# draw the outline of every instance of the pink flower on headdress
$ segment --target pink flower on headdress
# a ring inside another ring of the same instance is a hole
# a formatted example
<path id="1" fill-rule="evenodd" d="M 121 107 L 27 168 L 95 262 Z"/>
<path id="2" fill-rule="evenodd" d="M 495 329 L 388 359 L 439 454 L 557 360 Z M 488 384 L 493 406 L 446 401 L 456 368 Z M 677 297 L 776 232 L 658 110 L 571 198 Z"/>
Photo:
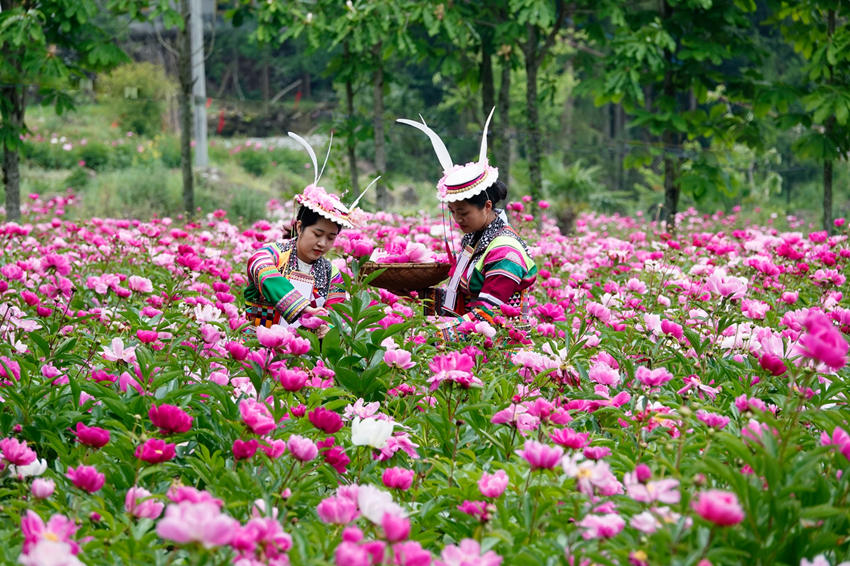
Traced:
<path id="1" fill-rule="evenodd" d="M 330 212 L 340 208 L 341 203 L 338 197 L 334 195 L 328 194 L 324 188 L 313 184 L 311 184 L 304 188 L 304 192 L 295 199 L 301 204 L 311 204 L 317 206 L 322 209 Z"/>

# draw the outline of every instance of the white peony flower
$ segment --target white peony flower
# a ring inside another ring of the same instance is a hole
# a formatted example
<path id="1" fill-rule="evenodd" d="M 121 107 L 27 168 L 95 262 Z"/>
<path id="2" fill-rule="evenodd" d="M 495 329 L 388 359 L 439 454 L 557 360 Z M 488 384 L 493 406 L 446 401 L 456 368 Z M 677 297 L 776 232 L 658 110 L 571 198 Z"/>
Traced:
<path id="1" fill-rule="evenodd" d="M 356 416 L 352 422 L 352 444 L 359 446 L 369 446 L 376 449 L 382 449 L 392 435 L 393 430 L 395 423 L 389 420 L 380 420 L 372 418 L 362 420 Z"/>

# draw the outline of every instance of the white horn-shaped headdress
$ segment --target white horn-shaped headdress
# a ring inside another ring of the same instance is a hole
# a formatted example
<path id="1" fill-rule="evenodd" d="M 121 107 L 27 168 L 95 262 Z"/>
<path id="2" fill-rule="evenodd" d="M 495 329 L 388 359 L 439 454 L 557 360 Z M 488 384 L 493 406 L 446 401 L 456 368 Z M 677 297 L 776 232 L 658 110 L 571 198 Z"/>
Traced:
<path id="1" fill-rule="evenodd" d="M 312 161 L 314 176 L 313 182 L 307 186 L 301 194 L 294 197 L 298 203 L 315 212 L 321 216 L 345 228 L 353 228 L 349 216 L 349 210 L 336 195 L 328 193 L 324 188 L 318 185 L 328 161 L 333 138 L 331 134 L 325 159 L 320 171 L 316 155 L 308 142 L 300 136 L 292 132 L 288 132 L 288 135 L 306 149 Z"/>
<path id="2" fill-rule="evenodd" d="M 421 123 L 405 119 L 397 119 L 397 122 L 412 126 L 424 132 L 431 140 L 444 174 L 437 185 L 439 200 L 443 202 L 454 202 L 469 199 L 492 185 L 498 178 L 498 169 L 489 165 L 489 161 L 487 157 L 487 136 L 490 122 L 495 109 L 495 106 L 489 114 L 484 127 L 479 158 L 478 162 L 471 162 L 464 165 L 454 165 L 444 144 L 440 137 L 428 127 L 423 119 Z"/>

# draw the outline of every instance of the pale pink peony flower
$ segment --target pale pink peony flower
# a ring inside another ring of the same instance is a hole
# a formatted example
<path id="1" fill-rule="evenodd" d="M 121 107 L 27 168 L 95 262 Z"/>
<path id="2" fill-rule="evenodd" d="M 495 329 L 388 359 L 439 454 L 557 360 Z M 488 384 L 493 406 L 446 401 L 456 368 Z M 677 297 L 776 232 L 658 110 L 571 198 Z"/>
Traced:
<path id="1" fill-rule="evenodd" d="M 206 548 L 229 544 L 239 525 L 238 521 L 220 512 L 219 506 L 212 502 L 204 502 L 194 503 L 187 501 L 174 504 L 169 504 L 166 509 L 165 515 L 158 523 L 156 529 L 158 535 L 162 538 L 184 544 L 196 542 L 200 543 Z"/>
<path id="2" fill-rule="evenodd" d="M 125 498 L 125 511 L 130 514 L 138 518 L 157 519 L 161 514 L 164 507 L 163 503 L 151 497 L 151 493 L 147 490 L 138 486 L 134 486 L 127 491 Z"/>
<path id="3" fill-rule="evenodd" d="M 611 538 L 619 533 L 625 527 L 625 521 L 617 514 L 611 513 L 600 515 L 596 515 L 590 514 L 585 517 L 577 524 L 584 529 L 581 534 L 584 539 Z"/>
<path id="4" fill-rule="evenodd" d="M 487 552 L 482 555 L 479 543 L 473 539 L 463 539 L 459 545 L 450 545 L 445 547 L 441 554 L 441 559 L 434 562 L 434 566 L 500 566 L 504 559 L 492 550 Z"/>

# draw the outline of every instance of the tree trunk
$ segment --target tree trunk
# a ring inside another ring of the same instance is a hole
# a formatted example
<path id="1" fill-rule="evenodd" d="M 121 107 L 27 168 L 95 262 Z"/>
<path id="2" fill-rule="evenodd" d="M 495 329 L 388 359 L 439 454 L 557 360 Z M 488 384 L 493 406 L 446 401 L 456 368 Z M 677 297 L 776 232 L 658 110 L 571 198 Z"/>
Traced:
<path id="1" fill-rule="evenodd" d="M 823 181 L 824 185 L 823 194 L 823 225 L 828 234 L 832 234 L 833 230 L 832 206 L 833 164 L 833 160 L 825 160 L 823 170 Z"/>
<path id="2" fill-rule="evenodd" d="M 263 101 L 263 108 L 265 113 L 268 113 L 270 97 L 270 76 L 269 53 L 269 47 L 263 47 L 262 52 L 261 83 L 261 94 Z"/>
<path id="3" fill-rule="evenodd" d="M 540 201 L 542 193 L 541 148 L 540 139 L 537 92 L 537 78 L 539 62 L 538 47 L 538 31 L 534 25 L 527 24 L 527 43 L 524 50 L 526 71 L 526 103 L 527 125 L 526 144 L 528 156 L 530 184 L 529 191 L 533 202 Z"/>
<path id="4" fill-rule="evenodd" d="M 375 165 L 377 175 L 384 175 L 386 171 L 386 161 L 384 119 L 384 74 L 382 56 L 382 45 L 380 42 L 373 47 L 373 55 L 375 59 L 375 69 L 373 75 L 374 99 L 374 107 L 373 124 L 375 151 Z M 383 182 L 379 181 L 376 186 L 376 202 L 378 210 L 387 210 L 389 198 L 386 186 Z"/>
<path id="5" fill-rule="evenodd" d="M 346 73 L 345 86 L 348 130 L 347 133 L 347 151 L 350 171 L 351 187 L 352 193 L 356 195 L 360 193 L 359 188 L 356 158 L 356 140 L 354 128 L 354 103 L 353 82 L 352 73 Z M 350 53 L 348 44 L 344 43 L 344 58 L 350 63 Z"/>
<path id="6" fill-rule="evenodd" d="M 663 132 L 662 141 L 664 156 L 664 216 L 666 229 L 672 232 L 675 228 L 675 224 L 679 194 L 679 187 L 677 177 L 677 170 L 672 151 L 676 138 L 674 132 L 668 129 Z M 668 53 L 666 62 L 668 66 L 664 76 L 663 93 L 669 100 L 675 100 L 676 93 L 673 82 L 673 73 L 669 67 L 673 65 L 672 60 L 672 54 Z M 672 16 L 672 9 L 666 0 L 662 0 L 662 18 Z"/>
<path id="7" fill-rule="evenodd" d="M 833 163 L 832 159 L 826 159 L 824 163 L 823 174 L 824 183 L 823 196 L 823 225 L 828 234 L 832 234 L 833 230 L 832 208 Z M 836 22 L 836 11 L 830 8 L 827 12 L 827 37 L 831 39 L 835 32 Z M 823 135 L 829 139 L 833 138 L 836 123 L 836 119 L 833 114 L 826 121 Z M 832 84 L 834 73 L 833 67 L 830 63 L 828 66 L 829 77 L 827 82 Z"/>
<path id="8" fill-rule="evenodd" d="M 178 73 L 180 88 L 179 103 L 181 130 L 181 164 L 183 187 L 183 205 L 187 215 L 191 217 L 194 213 L 194 198 L 191 147 L 191 137 L 193 129 L 192 96 L 191 43 L 189 24 L 189 0 L 180 0 L 181 13 L 184 23 L 183 29 L 178 32 Z"/>
<path id="9" fill-rule="evenodd" d="M 564 160 L 569 159 L 568 155 L 571 145 L 573 134 L 574 98 L 571 91 L 565 98 L 563 112 L 561 118 L 561 123 L 562 145 L 564 152 Z M 571 78 L 574 74 L 573 58 L 569 57 L 565 67 L 565 74 Z"/>
<path id="10" fill-rule="evenodd" d="M 20 220 L 20 186 L 19 151 L 20 143 L 7 143 L 8 136 L 3 143 L 3 180 L 5 188 L 5 209 L 6 215 L 5 222 Z M 16 140 L 24 128 L 25 102 L 25 87 L 16 85 L 2 87 L 0 91 L 5 102 L 3 106 L 3 113 L 4 129 L 11 130 Z"/>
<path id="11" fill-rule="evenodd" d="M 509 56 L 506 56 L 503 62 L 501 72 L 501 81 L 499 93 L 497 115 L 498 133 L 494 137 L 494 155 L 496 159 L 496 165 L 500 172 L 500 178 L 505 184 L 509 184 L 511 161 L 511 146 L 510 117 L 509 113 L 510 103 L 511 66 Z"/>

